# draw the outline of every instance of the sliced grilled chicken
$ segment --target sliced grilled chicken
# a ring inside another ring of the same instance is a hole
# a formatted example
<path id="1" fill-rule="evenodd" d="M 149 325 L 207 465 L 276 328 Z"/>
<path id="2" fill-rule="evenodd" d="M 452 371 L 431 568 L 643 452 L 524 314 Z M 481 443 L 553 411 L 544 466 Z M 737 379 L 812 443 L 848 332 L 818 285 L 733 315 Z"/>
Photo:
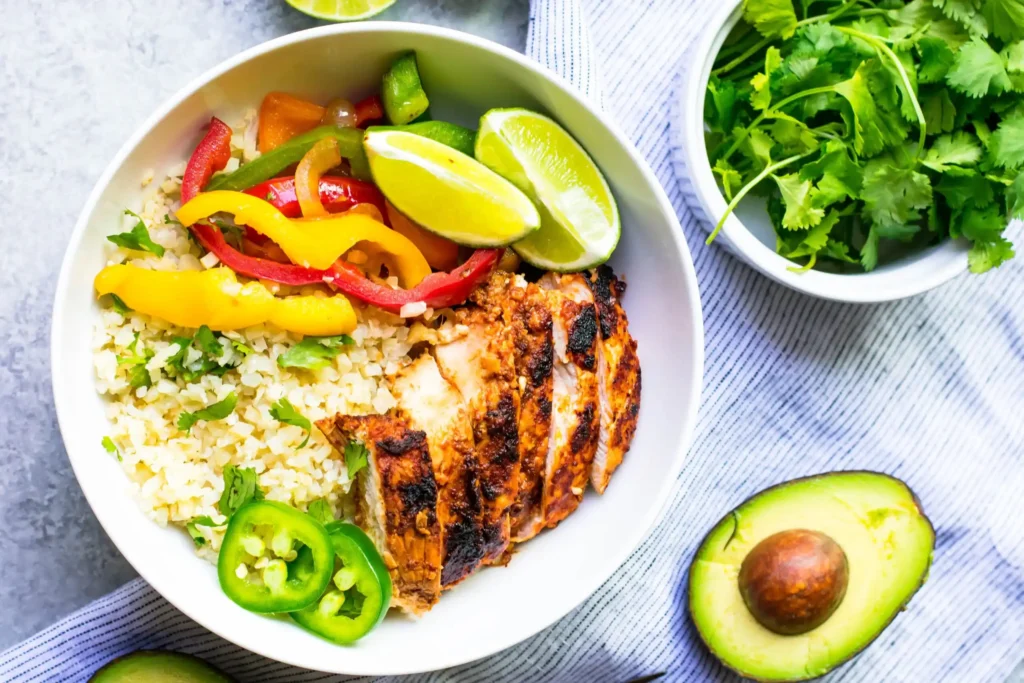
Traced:
<path id="1" fill-rule="evenodd" d="M 544 528 L 543 491 L 546 464 L 551 436 L 554 351 L 551 312 L 548 307 L 547 293 L 535 284 L 515 281 L 510 291 L 515 303 L 511 318 L 514 343 L 514 357 L 520 392 L 519 442 L 520 468 L 517 497 L 511 509 L 512 537 L 513 542 L 523 542 L 533 537 Z"/>
<path id="2" fill-rule="evenodd" d="M 501 561 L 510 539 L 510 507 L 515 500 L 519 473 L 518 432 L 519 394 L 515 374 L 512 331 L 509 323 L 508 274 L 496 273 L 491 280 L 474 292 L 473 303 L 457 311 L 455 337 L 434 347 L 440 371 L 459 391 L 468 406 L 475 443 L 475 453 L 480 484 L 482 511 L 482 543 L 485 563 Z"/>
<path id="3" fill-rule="evenodd" d="M 598 362 L 598 377 L 600 397 L 600 433 L 596 455 L 591 468 L 590 479 L 592 485 L 600 493 L 604 492 L 612 475 L 629 449 L 635 432 L 640 405 L 641 385 L 641 372 L 637 351 L 637 344 L 628 331 L 628 320 L 620 302 L 626 288 L 625 283 L 618 279 L 610 267 L 603 265 L 588 274 L 588 282 L 595 298 L 599 320 L 600 339 Z"/>
<path id="4" fill-rule="evenodd" d="M 397 397 L 399 414 L 408 419 L 412 427 L 425 432 L 438 489 L 437 514 L 443 538 L 443 552 L 441 582 L 443 587 L 449 587 L 457 583 L 475 570 L 483 559 L 480 493 L 474 458 L 473 435 L 467 408 L 458 390 L 442 376 L 434 358 L 424 353 L 397 374 L 392 383 L 392 393 Z"/>
<path id="5" fill-rule="evenodd" d="M 392 605 L 414 614 L 420 614 L 430 609 L 438 600 L 441 588 L 442 539 L 436 512 L 437 488 L 424 431 L 412 430 L 406 420 L 392 414 L 382 415 L 352 416 L 339 415 L 316 422 L 318 427 L 333 446 L 341 453 L 351 441 L 361 442 L 368 451 L 368 465 L 357 475 L 358 522 L 371 538 L 389 568 L 393 584 Z"/>
<path id="6" fill-rule="evenodd" d="M 599 432 L 599 393 L 597 377 L 598 323 L 594 299 L 585 277 L 579 274 L 559 274 L 548 273 L 539 280 L 540 287 L 546 289 L 553 322 L 554 360 L 552 399 L 552 433 L 547 456 L 543 497 L 545 526 L 553 527 L 575 510 L 582 499 L 597 448 Z"/>

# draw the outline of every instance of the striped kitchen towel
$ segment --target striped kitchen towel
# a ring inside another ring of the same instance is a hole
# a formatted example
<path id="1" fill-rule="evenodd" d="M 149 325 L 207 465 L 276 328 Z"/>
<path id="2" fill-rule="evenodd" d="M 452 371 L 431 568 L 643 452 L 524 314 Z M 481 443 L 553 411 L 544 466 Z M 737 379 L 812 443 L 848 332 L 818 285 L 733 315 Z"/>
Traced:
<path id="1" fill-rule="evenodd" d="M 757 490 L 786 479 L 835 469 L 875 469 L 904 478 L 916 490 L 937 529 L 937 546 L 931 576 L 919 595 L 868 650 L 829 676 L 828 681 L 1003 682 L 1024 656 L 1024 313 L 1024 256 L 983 277 L 964 275 L 937 291 L 886 305 L 854 306 L 820 301 L 788 291 L 715 248 L 702 246 L 704 230 L 690 210 L 675 171 L 670 98 L 689 41 L 721 7 L 715 0 L 533 0 L 528 54 L 558 71 L 604 106 L 630 135 L 668 191 L 694 253 L 706 318 L 707 370 L 700 419 L 691 453 L 663 518 L 647 540 L 597 594 L 550 629 L 497 656 L 456 669 L 413 677 L 409 681 L 578 681 L 618 683 L 662 671 L 667 682 L 733 680 L 700 644 L 686 615 L 686 568 L 703 533 L 726 511 Z M 283 666 L 244 652 L 212 635 L 175 610 L 143 582 L 135 581 L 0 656 L 0 681 L 83 680 L 105 660 L 138 648 L 169 648 L 201 655 L 244 681 L 344 680 Z"/>

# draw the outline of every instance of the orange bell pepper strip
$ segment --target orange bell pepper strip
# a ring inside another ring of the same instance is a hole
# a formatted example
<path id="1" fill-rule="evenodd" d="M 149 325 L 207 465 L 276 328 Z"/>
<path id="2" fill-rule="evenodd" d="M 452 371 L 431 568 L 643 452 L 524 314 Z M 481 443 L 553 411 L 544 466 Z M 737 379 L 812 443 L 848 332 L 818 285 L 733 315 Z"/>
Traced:
<path id="1" fill-rule="evenodd" d="M 261 153 L 266 153 L 297 135 L 311 130 L 320 125 L 325 108 L 314 103 L 303 100 L 282 92 L 271 92 L 265 96 L 260 106 L 257 139 L 258 148 Z"/>

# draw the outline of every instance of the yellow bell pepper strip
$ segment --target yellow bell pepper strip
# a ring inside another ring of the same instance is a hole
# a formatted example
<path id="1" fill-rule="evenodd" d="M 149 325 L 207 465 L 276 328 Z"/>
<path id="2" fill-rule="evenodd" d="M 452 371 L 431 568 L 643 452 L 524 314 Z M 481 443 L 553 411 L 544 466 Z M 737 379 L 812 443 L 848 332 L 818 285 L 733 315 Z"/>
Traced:
<path id="1" fill-rule="evenodd" d="M 205 325 L 217 331 L 234 330 L 269 322 L 289 331 L 305 335 L 326 336 L 351 332 L 357 325 L 356 315 L 348 299 L 342 295 L 327 297 L 301 296 L 277 298 L 260 282 L 239 283 L 233 271 L 224 267 L 201 271 L 154 271 L 127 264 L 107 266 L 95 277 L 94 286 L 99 295 L 115 294 L 136 311 L 162 319 L 181 327 L 196 328 Z"/>
<path id="2" fill-rule="evenodd" d="M 179 209 L 175 215 L 184 227 L 188 227 L 218 212 L 233 214 L 237 223 L 246 225 L 277 243 L 292 262 L 300 266 L 321 270 L 327 270 L 346 252 L 360 241 L 373 242 L 393 256 L 397 269 L 397 275 L 403 287 L 412 288 L 431 273 L 430 267 L 423 255 L 409 239 L 363 213 L 355 212 L 305 219 L 290 219 L 265 200 L 241 192 L 225 191 L 212 191 L 199 194 Z"/>
<path id="3" fill-rule="evenodd" d="M 324 138 L 313 145 L 300 161 L 297 167 L 295 175 L 295 188 L 302 215 L 306 217 L 326 216 L 328 212 L 320 199 L 319 183 L 321 176 L 329 170 L 339 165 L 342 160 L 336 138 Z"/>

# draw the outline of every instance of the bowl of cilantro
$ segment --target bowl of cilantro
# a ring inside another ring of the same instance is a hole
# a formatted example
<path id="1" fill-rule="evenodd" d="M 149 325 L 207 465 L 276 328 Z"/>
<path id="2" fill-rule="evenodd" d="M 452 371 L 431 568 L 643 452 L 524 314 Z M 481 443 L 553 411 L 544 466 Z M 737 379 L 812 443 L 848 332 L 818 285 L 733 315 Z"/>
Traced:
<path id="1" fill-rule="evenodd" d="M 681 153 L 692 188 L 688 199 L 707 219 L 709 243 L 717 241 L 758 270 L 793 289 L 824 298 L 854 302 L 878 302 L 907 297 L 938 286 L 966 270 L 983 274 L 1015 256 L 1007 224 L 1024 216 L 1024 90 L 1024 8 L 1007 0 L 969 0 L 970 10 L 939 0 L 901 2 L 745 0 L 728 3 L 693 47 L 691 63 L 679 95 Z"/>

